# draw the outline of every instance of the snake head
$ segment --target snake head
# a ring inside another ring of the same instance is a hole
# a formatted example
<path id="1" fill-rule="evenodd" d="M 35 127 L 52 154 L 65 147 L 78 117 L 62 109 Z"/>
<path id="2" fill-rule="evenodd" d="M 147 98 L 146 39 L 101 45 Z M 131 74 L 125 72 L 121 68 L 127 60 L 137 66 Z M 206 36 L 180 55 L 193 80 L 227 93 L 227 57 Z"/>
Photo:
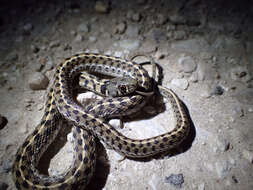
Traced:
<path id="1" fill-rule="evenodd" d="M 107 87 L 108 93 L 108 95 L 113 97 L 118 96 L 122 96 L 127 95 L 132 93 L 136 90 L 137 86 L 138 85 L 136 80 L 131 78 L 119 77 L 116 78 L 112 79 L 111 78 L 110 82 Z"/>

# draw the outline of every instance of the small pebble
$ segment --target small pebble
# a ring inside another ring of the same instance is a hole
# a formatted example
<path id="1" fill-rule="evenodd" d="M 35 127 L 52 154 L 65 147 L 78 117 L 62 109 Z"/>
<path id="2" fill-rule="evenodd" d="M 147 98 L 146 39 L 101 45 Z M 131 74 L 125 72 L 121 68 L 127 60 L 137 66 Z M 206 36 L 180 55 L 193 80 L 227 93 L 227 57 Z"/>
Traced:
<path id="1" fill-rule="evenodd" d="M 249 113 L 253 113 L 253 107 L 249 107 L 248 110 Z"/>
<path id="2" fill-rule="evenodd" d="M 132 20 L 136 22 L 139 22 L 141 19 L 141 14 L 139 13 L 134 13 L 132 16 Z"/>
<path id="3" fill-rule="evenodd" d="M 224 89 L 219 85 L 215 86 L 212 88 L 210 93 L 212 94 L 210 95 L 222 95 L 224 93 Z"/>
<path id="4" fill-rule="evenodd" d="M 123 57 L 123 52 L 121 51 L 115 51 L 114 54 L 115 57 Z"/>
<path id="5" fill-rule="evenodd" d="M 176 30 L 176 26 L 171 24 L 168 24 L 166 28 L 167 31 L 175 31 Z"/>
<path id="6" fill-rule="evenodd" d="M 202 183 L 198 185 L 198 190 L 205 190 L 205 183 Z"/>
<path id="7" fill-rule="evenodd" d="M 95 11 L 99 13 L 108 13 L 109 11 L 109 4 L 101 1 L 97 1 L 95 5 Z"/>
<path id="8" fill-rule="evenodd" d="M 4 128 L 8 122 L 7 118 L 1 115 L 0 116 L 0 130 Z"/>
<path id="9" fill-rule="evenodd" d="M 171 84 L 175 86 L 184 90 L 186 90 L 188 88 L 189 84 L 189 83 L 186 79 L 182 78 L 183 79 L 172 79 Z"/>
<path id="10" fill-rule="evenodd" d="M 89 39 L 89 41 L 93 43 L 97 41 L 97 38 L 94 36 L 90 36 Z"/>
<path id="11" fill-rule="evenodd" d="M 81 23 L 78 27 L 78 31 L 84 33 L 88 33 L 90 30 L 90 26 L 86 23 Z"/>
<path id="12" fill-rule="evenodd" d="M 40 111 L 44 108 L 44 104 L 40 103 L 37 105 L 37 109 Z"/>
<path id="13" fill-rule="evenodd" d="M 84 40 L 84 38 L 81 34 L 77 34 L 77 35 L 74 40 L 77 42 L 80 42 Z"/>
<path id="14" fill-rule="evenodd" d="M 39 48 L 39 47 L 35 45 L 31 45 L 31 49 L 33 53 L 38 53 L 40 49 Z"/>
<path id="15" fill-rule="evenodd" d="M 119 119 L 111 119 L 109 122 L 109 123 L 113 128 L 117 129 L 121 129 L 121 123 Z M 123 127 L 123 126 L 122 125 L 122 127 Z"/>
<path id="16" fill-rule="evenodd" d="M 70 34 L 73 36 L 74 36 L 78 33 L 74 30 L 71 30 Z"/>
<path id="17" fill-rule="evenodd" d="M 171 174 L 171 175 L 165 178 L 165 183 L 168 183 L 176 187 L 181 188 L 183 183 L 184 183 L 184 178 L 183 174 Z"/>
<path id="18" fill-rule="evenodd" d="M 218 137 L 216 141 L 218 148 L 223 152 L 227 151 L 229 149 L 230 143 L 228 140 L 223 137 L 219 136 Z"/>
<path id="19" fill-rule="evenodd" d="M 162 14 L 157 14 L 156 24 L 158 25 L 162 25 L 166 23 L 167 22 L 167 18 Z"/>
<path id="20" fill-rule="evenodd" d="M 181 40 L 185 39 L 187 35 L 185 31 L 181 30 L 179 31 L 175 31 L 174 34 L 174 39 L 177 40 Z"/>
<path id="21" fill-rule="evenodd" d="M 94 102 L 96 100 L 101 98 L 102 97 L 98 96 L 92 92 L 88 92 L 84 93 L 78 94 L 77 98 L 76 98 L 78 102 L 81 102 L 79 103 L 83 105 L 81 106 L 85 106 L 89 104 Z"/>
<path id="22" fill-rule="evenodd" d="M 46 89 L 49 83 L 49 79 L 43 74 L 39 72 L 34 72 L 30 77 L 28 83 L 29 83 L 29 87 L 33 90 L 42 90 Z"/>
<path id="23" fill-rule="evenodd" d="M 141 19 L 141 14 L 140 13 L 136 13 L 131 10 L 129 12 L 128 10 L 126 17 L 131 20 L 137 22 L 139 22 Z"/>
<path id="24" fill-rule="evenodd" d="M 67 137 L 67 141 L 70 142 L 74 142 L 75 138 L 73 137 L 73 133 L 72 132 L 68 134 Z"/>
<path id="25" fill-rule="evenodd" d="M 50 41 L 49 47 L 52 48 L 59 47 L 60 46 L 60 42 L 58 41 L 52 41 L 51 43 Z"/>
<path id="26" fill-rule="evenodd" d="M 24 34 L 29 35 L 32 29 L 33 29 L 33 25 L 30 23 L 28 23 L 23 26 Z"/>
<path id="27" fill-rule="evenodd" d="M 126 30 L 127 26 L 125 22 L 122 22 L 116 25 L 114 33 L 123 34 Z"/>

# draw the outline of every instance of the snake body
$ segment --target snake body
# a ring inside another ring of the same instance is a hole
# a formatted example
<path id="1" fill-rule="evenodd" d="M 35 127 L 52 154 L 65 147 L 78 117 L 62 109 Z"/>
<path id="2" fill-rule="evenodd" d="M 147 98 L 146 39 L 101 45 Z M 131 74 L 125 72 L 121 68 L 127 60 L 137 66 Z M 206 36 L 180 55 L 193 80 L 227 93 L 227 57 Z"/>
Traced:
<path id="1" fill-rule="evenodd" d="M 98 102 L 94 105 L 88 108 L 84 108 L 76 102 L 73 96 L 73 80 L 83 70 L 109 75 L 116 77 L 129 77 L 137 81 L 138 88 L 145 91 L 150 91 L 151 87 L 151 80 L 147 72 L 139 65 L 133 62 L 114 57 L 96 54 L 85 53 L 73 56 L 58 65 L 56 70 L 54 83 L 48 94 L 48 99 L 46 105 L 45 113 L 40 123 L 32 134 L 28 136 L 24 143 L 18 150 L 13 167 L 13 177 L 15 184 L 18 189 L 74 189 L 76 183 L 83 181 L 81 185 L 86 185 L 89 181 L 95 166 L 95 154 L 94 135 L 118 152 L 128 157 L 137 158 L 147 157 L 169 149 L 173 148 L 182 142 L 188 134 L 189 130 L 189 123 L 181 102 L 174 92 L 163 87 L 159 86 L 159 90 L 162 95 L 170 101 L 176 118 L 176 125 L 173 130 L 161 135 L 146 139 L 130 139 L 119 132 L 106 122 L 103 118 L 111 114 L 121 114 L 135 103 L 139 101 L 143 102 L 143 97 L 137 94 L 128 97 L 118 97 Z M 38 173 L 36 166 L 41 156 L 58 133 L 59 129 L 59 121 L 64 119 L 68 120 L 74 126 L 73 129 L 75 140 L 75 161 L 67 172 L 59 176 L 52 177 L 44 176 Z M 90 83 L 96 90 L 96 82 L 88 79 L 86 83 Z M 104 87 L 100 87 L 100 91 L 104 91 Z M 125 91 L 125 87 L 119 90 Z M 99 115 L 104 111 L 106 114 Z"/>

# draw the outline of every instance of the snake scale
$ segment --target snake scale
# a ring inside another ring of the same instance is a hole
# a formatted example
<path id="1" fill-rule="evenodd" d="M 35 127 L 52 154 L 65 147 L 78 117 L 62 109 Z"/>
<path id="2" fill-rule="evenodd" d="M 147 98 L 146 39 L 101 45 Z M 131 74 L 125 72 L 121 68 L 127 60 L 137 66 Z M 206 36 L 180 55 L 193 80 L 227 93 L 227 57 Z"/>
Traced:
<path id="1" fill-rule="evenodd" d="M 97 54 L 83 53 L 68 58 L 57 66 L 54 78 L 54 83 L 48 92 L 45 113 L 39 124 L 32 133 L 28 136 L 23 144 L 17 151 L 12 170 L 13 179 L 17 189 L 76 189 L 77 185 L 86 186 L 90 179 L 94 170 L 96 157 L 94 135 L 119 153 L 127 157 L 136 158 L 148 157 L 175 147 L 183 141 L 188 134 L 189 130 L 189 122 L 186 114 L 181 102 L 174 92 L 161 86 L 158 87 L 161 94 L 170 101 L 173 109 L 176 121 L 176 125 L 173 130 L 161 135 L 145 139 L 130 139 L 119 132 L 105 121 L 104 117 L 109 118 L 111 113 L 120 115 L 132 106 L 132 113 L 134 109 L 133 103 L 138 104 L 144 101 L 142 95 L 134 94 L 130 96 L 110 98 L 100 101 L 96 104 L 86 108 L 82 107 L 75 99 L 73 95 L 73 80 L 84 70 L 90 72 L 98 73 L 115 77 L 131 78 L 135 80 L 139 90 L 150 91 L 151 87 L 151 79 L 146 71 L 138 64 L 134 62 L 115 57 Z M 72 126 L 74 140 L 74 160 L 68 171 L 58 176 L 48 176 L 40 174 L 36 168 L 40 158 L 59 132 L 61 123 L 65 120 Z M 97 89 L 96 81 L 89 78 L 82 80 L 94 90 Z M 119 94 L 125 94 L 125 91 L 135 89 L 121 84 L 118 89 Z M 107 86 L 101 85 L 98 90 L 104 94 L 108 94 L 105 90 Z"/>

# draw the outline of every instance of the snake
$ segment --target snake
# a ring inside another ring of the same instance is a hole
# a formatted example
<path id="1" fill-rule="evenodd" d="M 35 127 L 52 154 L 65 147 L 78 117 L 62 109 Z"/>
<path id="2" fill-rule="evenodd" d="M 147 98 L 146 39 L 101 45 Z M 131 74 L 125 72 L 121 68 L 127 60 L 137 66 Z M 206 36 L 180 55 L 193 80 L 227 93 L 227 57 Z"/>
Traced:
<path id="1" fill-rule="evenodd" d="M 75 189 L 79 184 L 83 187 L 88 184 L 93 173 L 96 163 L 95 142 L 94 138 L 96 137 L 113 149 L 126 157 L 133 158 L 142 158 L 149 157 L 176 147 L 186 138 L 189 132 L 189 121 L 181 101 L 173 91 L 162 86 L 158 86 L 159 92 L 171 103 L 176 121 L 174 129 L 166 133 L 153 137 L 145 139 L 132 139 L 125 136 L 103 119 L 111 114 L 120 115 L 130 107 L 130 113 L 135 111 L 134 105 L 144 101 L 145 98 L 136 92 L 149 92 L 152 88 L 152 81 L 147 71 L 138 64 L 134 62 L 111 56 L 91 53 L 78 54 L 66 59 L 57 66 L 53 84 L 48 93 L 44 114 L 40 122 L 35 129 L 18 149 L 15 158 L 12 171 L 13 180 L 17 189 Z M 36 167 L 41 157 L 50 144 L 54 141 L 60 129 L 61 122 L 65 121 L 73 126 L 72 129 L 74 139 L 74 156 L 72 165 L 67 172 L 57 176 L 47 176 L 39 173 Z M 73 89 L 75 78 L 80 76 L 80 81 L 94 91 L 98 91 L 104 95 L 111 95 L 106 89 L 111 89 L 107 82 L 97 88 L 96 79 L 79 74 L 84 70 L 93 73 L 98 73 L 115 77 L 129 78 L 134 80 L 132 86 L 120 85 L 116 93 L 112 93 L 115 98 L 107 98 L 85 108 L 75 100 Z M 125 98 L 119 95 L 129 93 Z"/>

